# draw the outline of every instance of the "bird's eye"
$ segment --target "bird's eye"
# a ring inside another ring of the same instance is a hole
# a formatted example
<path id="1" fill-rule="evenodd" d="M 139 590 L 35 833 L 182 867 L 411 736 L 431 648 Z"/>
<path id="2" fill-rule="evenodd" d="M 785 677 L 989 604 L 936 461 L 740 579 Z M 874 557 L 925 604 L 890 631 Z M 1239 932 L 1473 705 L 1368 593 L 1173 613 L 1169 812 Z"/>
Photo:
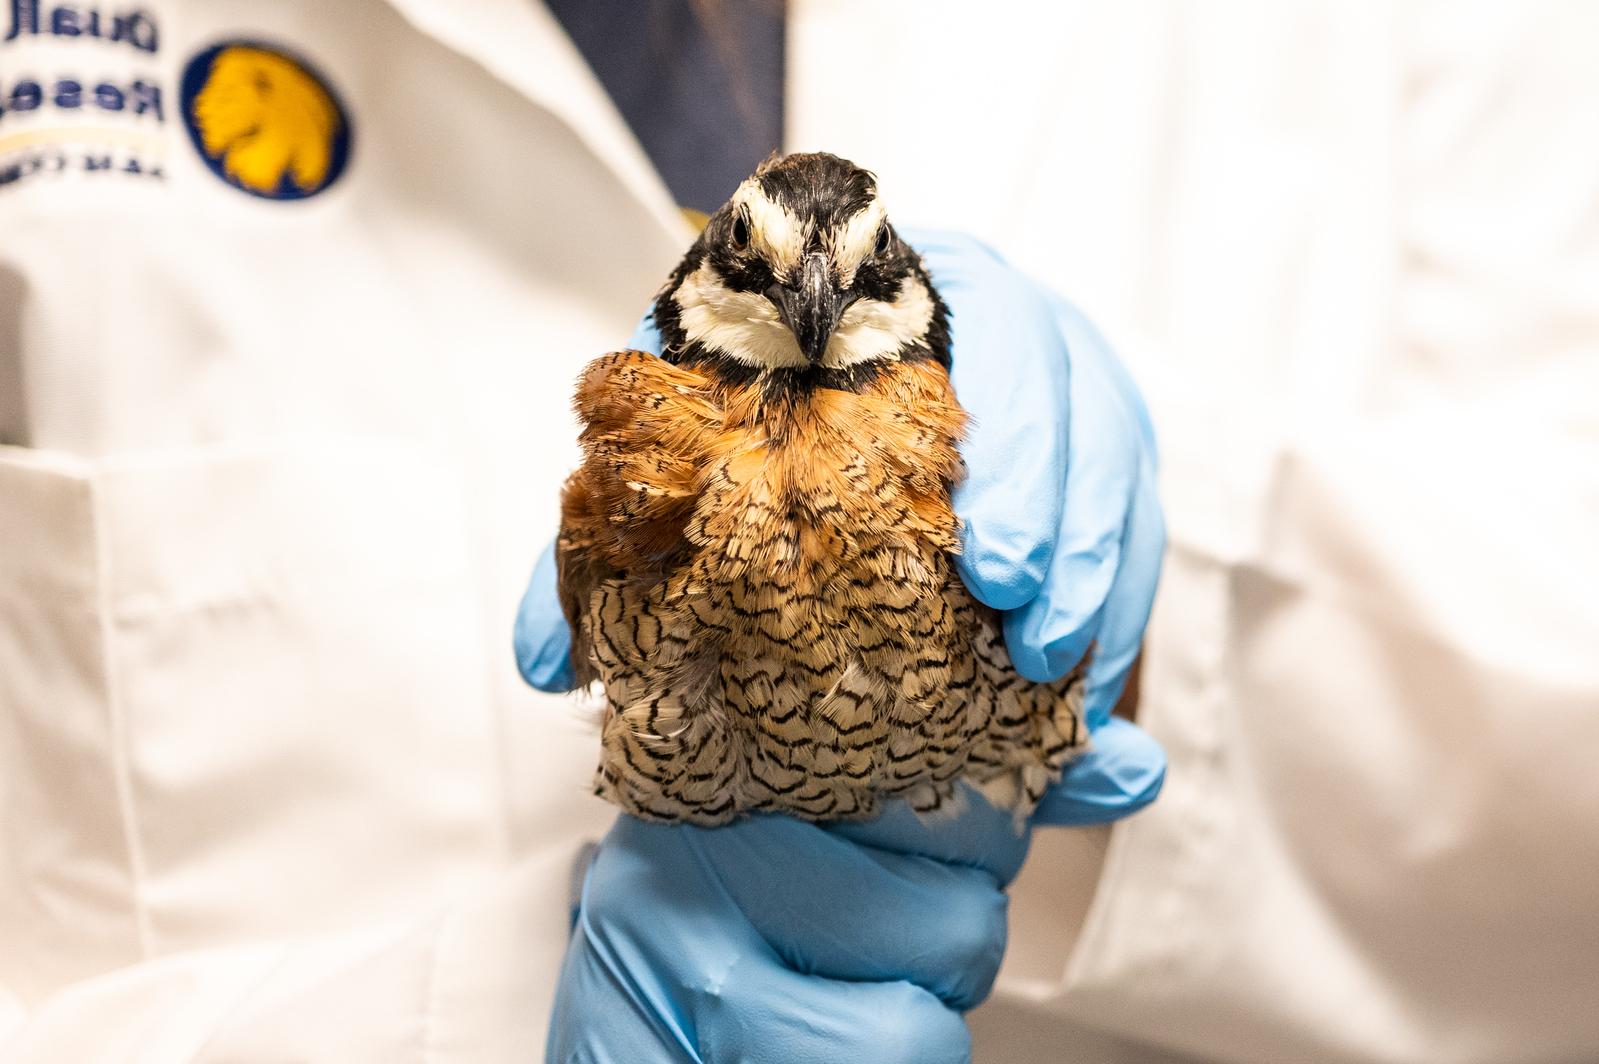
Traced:
<path id="1" fill-rule="evenodd" d="M 735 250 L 744 250 L 749 246 L 750 238 L 750 231 L 748 222 L 744 215 L 740 214 L 735 217 L 731 232 L 731 244 Z"/>
<path id="2" fill-rule="evenodd" d="M 874 248 L 874 254 L 878 256 L 884 255 L 888 252 L 891 241 L 891 234 L 888 226 L 885 222 L 880 228 L 878 232 Z"/>

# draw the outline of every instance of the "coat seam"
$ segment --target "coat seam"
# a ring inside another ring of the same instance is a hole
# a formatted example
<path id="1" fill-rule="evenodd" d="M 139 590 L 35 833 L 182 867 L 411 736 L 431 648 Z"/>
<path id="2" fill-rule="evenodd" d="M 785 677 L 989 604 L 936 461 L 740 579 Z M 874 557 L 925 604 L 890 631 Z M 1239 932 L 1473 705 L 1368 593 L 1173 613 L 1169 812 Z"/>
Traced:
<path id="1" fill-rule="evenodd" d="M 85 480 L 96 567 L 95 592 L 96 614 L 111 756 L 112 780 L 117 799 L 130 877 L 129 898 L 141 960 L 154 956 L 153 931 L 144 891 L 147 878 L 146 862 L 134 807 L 129 726 L 121 687 L 117 658 L 113 646 L 114 626 L 112 612 L 111 550 L 104 517 L 100 478 L 94 474 Z"/>

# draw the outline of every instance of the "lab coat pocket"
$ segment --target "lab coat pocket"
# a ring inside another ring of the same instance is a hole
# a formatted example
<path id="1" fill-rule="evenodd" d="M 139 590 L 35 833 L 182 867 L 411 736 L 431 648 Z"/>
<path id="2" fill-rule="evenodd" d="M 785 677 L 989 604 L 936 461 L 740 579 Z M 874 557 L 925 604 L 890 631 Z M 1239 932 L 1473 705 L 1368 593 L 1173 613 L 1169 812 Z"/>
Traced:
<path id="1" fill-rule="evenodd" d="M 0 850 L 0 938 L 11 944 L 0 977 L 32 994 L 113 963 L 242 938 L 308 934 L 398 916 L 447 897 L 499 862 L 503 831 L 488 653 L 502 642 L 483 634 L 457 486 L 441 458 L 406 440 L 305 439 L 254 447 L 218 446 L 89 461 L 23 449 L 0 449 L 0 812 L 8 844 Z"/>

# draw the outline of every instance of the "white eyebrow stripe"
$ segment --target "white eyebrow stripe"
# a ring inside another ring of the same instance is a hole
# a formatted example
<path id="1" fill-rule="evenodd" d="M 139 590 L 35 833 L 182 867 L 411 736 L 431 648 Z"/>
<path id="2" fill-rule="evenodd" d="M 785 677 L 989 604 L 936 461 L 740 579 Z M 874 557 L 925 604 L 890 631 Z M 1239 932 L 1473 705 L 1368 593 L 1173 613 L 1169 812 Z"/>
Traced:
<path id="1" fill-rule="evenodd" d="M 785 207 L 769 198 L 756 179 L 746 179 L 735 194 L 734 200 L 747 211 L 751 230 L 751 241 L 764 256 L 776 275 L 785 279 L 800 263 L 810 235 L 811 224 L 802 221 Z"/>
<path id="2" fill-rule="evenodd" d="M 874 197 L 868 204 L 849 218 L 844 224 L 832 230 L 829 234 L 831 256 L 844 286 L 852 284 L 858 268 L 873 251 L 878 233 L 886 217 L 886 211 L 880 200 Z"/>

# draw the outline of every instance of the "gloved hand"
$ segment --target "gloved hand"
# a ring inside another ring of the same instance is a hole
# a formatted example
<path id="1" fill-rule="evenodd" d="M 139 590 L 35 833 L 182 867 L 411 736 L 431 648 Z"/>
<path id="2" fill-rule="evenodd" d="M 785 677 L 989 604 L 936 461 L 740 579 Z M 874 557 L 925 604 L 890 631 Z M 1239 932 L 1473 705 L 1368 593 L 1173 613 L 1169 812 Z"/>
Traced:
<path id="1" fill-rule="evenodd" d="M 960 1014 L 987 998 L 1005 950 L 1007 898 L 1003 889 L 1022 868 L 1032 829 L 1017 833 L 1011 813 L 997 810 L 968 787 L 965 809 L 955 818 L 925 822 L 898 801 L 873 821 L 817 825 L 782 816 L 757 816 L 715 829 L 655 824 L 620 815 L 588 868 L 557 992 L 546 1049 L 549 1064 L 814 1064 L 867 1061 L 877 1064 L 970 1064 L 970 1037 Z M 1123 808 L 1148 803 L 1162 782 L 1159 750 L 1141 730 L 1118 718 L 1095 735 L 1099 798 L 1119 791 Z"/>
<path id="2" fill-rule="evenodd" d="M 760 817 L 714 831 L 619 820 L 590 871 L 557 1002 L 548 1058 L 555 1061 L 812 1060 L 967 1060 L 966 1034 L 957 1012 L 985 996 L 1004 946 L 1003 892 L 1026 852 L 1027 838 L 973 794 L 973 808 L 959 819 L 924 825 L 898 805 L 872 823 L 819 827 L 780 817 Z M 952 233 L 909 233 L 952 311 L 954 385 L 973 422 L 962 450 L 969 469 L 953 500 L 965 532 L 958 570 L 977 598 L 1003 611 L 1007 646 L 1020 673 L 1038 681 L 1063 676 L 1093 643 L 1086 714 L 1094 741 L 1039 806 L 1033 824 L 1090 824 L 1122 817 L 1153 801 L 1164 777 L 1164 753 L 1134 724 L 1108 718 L 1141 642 L 1158 575 L 1165 534 L 1154 490 L 1154 436 L 1140 398 L 1103 340 L 1074 308 L 1020 275 L 979 242 Z M 515 625 L 518 666 L 529 683 L 546 691 L 571 688 L 570 635 L 557 602 L 553 547 L 539 560 Z M 628 346 L 659 353 L 659 337 L 646 321 Z"/>
<path id="3" fill-rule="evenodd" d="M 653 824 L 622 815 L 599 848 L 586 877 L 576 925 L 557 993 L 545 1059 L 553 1064 L 662 1064 L 683 1062 L 945 1064 L 970 1061 L 970 1039 L 959 1013 L 986 997 L 1004 951 L 1006 898 L 1003 889 L 1020 867 L 1028 844 L 1005 814 L 969 792 L 970 806 L 959 818 L 927 826 L 899 802 L 875 821 L 823 827 L 780 816 L 759 816 L 714 829 Z"/>
<path id="4" fill-rule="evenodd" d="M 1156 447 L 1148 414 L 1135 387 L 1101 335 L 1075 307 L 1011 269 L 991 249 L 964 235 L 928 231 L 907 237 L 922 253 L 939 290 L 952 310 L 952 377 L 957 396 L 974 421 L 962 451 L 969 470 L 954 492 L 953 505 L 966 526 L 958 569 L 975 597 L 1004 613 L 1006 644 L 1020 674 L 1043 682 L 1063 676 L 1094 643 L 1086 711 L 1091 730 L 1104 723 L 1122 690 L 1149 616 L 1164 550 L 1164 525 L 1155 489 Z"/>

